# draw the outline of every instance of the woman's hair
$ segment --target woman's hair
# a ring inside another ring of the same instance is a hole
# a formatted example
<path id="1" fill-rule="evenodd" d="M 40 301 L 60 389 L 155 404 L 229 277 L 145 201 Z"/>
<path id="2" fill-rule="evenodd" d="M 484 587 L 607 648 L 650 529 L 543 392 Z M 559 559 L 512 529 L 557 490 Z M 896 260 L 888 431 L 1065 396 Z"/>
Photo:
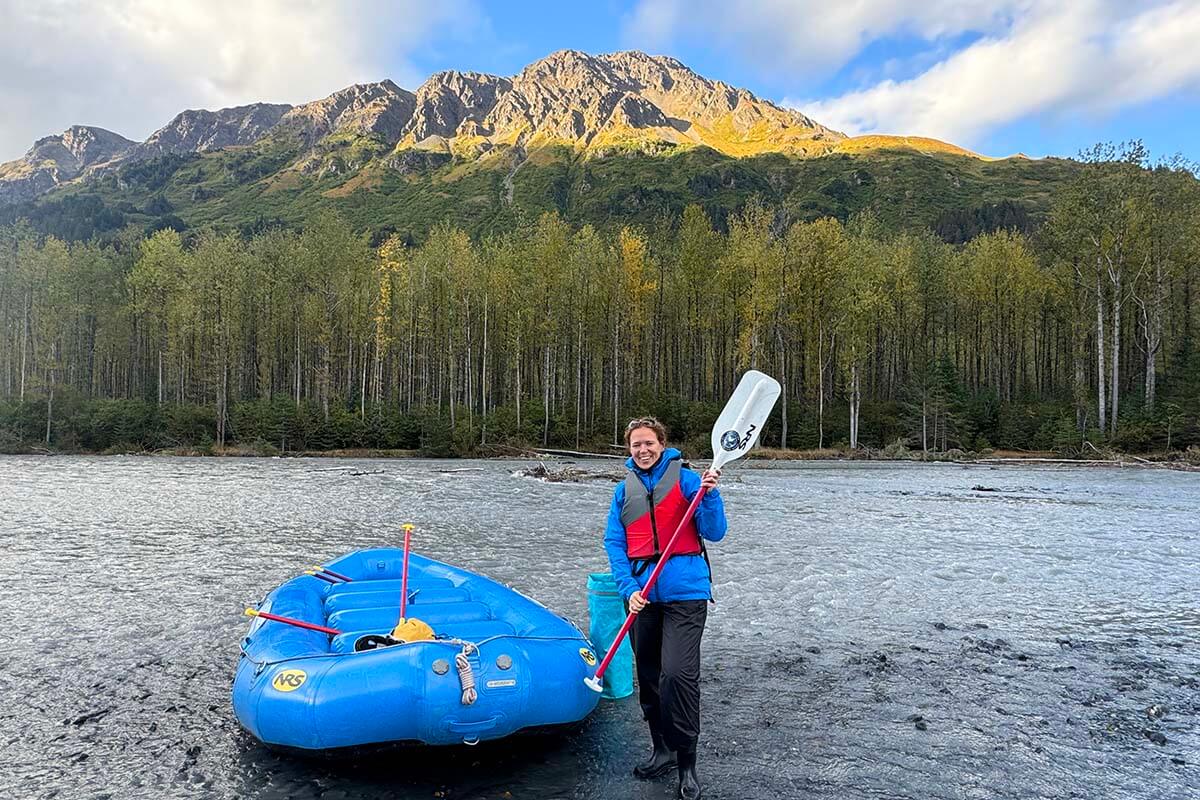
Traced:
<path id="1" fill-rule="evenodd" d="M 624 440 L 627 447 L 630 443 L 631 435 L 633 431 L 643 428 L 648 428 L 654 431 L 659 443 L 665 445 L 667 438 L 667 431 L 664 425 L 655 418 L 651 417 L 639 417 L 631 420 L 626 427 L 624 434 Z"/>

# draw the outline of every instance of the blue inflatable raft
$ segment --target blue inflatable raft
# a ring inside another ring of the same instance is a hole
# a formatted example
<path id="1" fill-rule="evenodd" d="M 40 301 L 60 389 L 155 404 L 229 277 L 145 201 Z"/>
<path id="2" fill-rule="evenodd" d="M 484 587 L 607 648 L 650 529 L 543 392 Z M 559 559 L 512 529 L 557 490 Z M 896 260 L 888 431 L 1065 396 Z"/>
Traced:
<path id="1" fill-rule="evenodd" d="M 583 683 L 596 667 L 596 651 L 576 626 L 533 600 L 490 579 L 416 554 L 410 556 L 406 616 L 429 623 L 437 638 L 355 652 L 355 642 L 367 634 L 388 634 L 397 623 L 403 550 L 375 549 L 350 553 L 327 566 L 351 581 L 332 583 L 309 574 L 289 580 L 265 597 L 258 610 L 340 630 L 335 636 L 257 617 L 244 640 L 232 692 L 233 708 L 241 726 L 268 745 L 309 750 L 329 750 L 396 743 L 471 744 L 529 730 L 576 723 L 593 711 L 600 697 Z"/>

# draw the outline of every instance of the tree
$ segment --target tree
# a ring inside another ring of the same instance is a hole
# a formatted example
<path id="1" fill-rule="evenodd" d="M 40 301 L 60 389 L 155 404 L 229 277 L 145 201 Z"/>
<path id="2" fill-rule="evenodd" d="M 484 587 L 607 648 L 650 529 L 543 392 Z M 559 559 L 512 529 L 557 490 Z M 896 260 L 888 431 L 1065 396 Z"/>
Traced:
<path id="1" fill-rule="evenodd" d="M 1110 435 L 1115 434 L 1119 420 L 1120 380 L 1120 355 L 1122 351 L 1122 327 L 1124 306 L 1130 295 L 1131 271 L 1139 268 L 1137 247 L 1146 222 L 1144 205 L 1139 198 L 1140 172 L 1149 155 L 1139 140 L 1118 147 L 1110 144 L 1100 144 L 1081 154 L 1083 169 L 1056 203 L 1052 212 L 1052 224 L 1069 249 L 1082 255 L 1076 260 L 1079 282 L 1085 282 L 1085 265 L 1091 264 L 1096 309 L 1094 337 L 1097 359 L 1096 377 L 1098 418 L 1102 430 L 1107 426 Z M 1110 366 L 1106 368 L 1106 345 L 1110 338 Z M 1112 329 L 1106 333 L 1106 319 Z M 1108 383 L 1107 402 L 1105 387 L 1106 379 Z"/>
<path id="2" fill-rule="evenodd" d="M 824 218 L 811 223 L 796 223 L 788 231 L 784 245 L 785 270 L 792 278 L 789 283 L 803 343 L 812 343 L 803 350 L 802 375 L 817 374 L 810 393 L 817 403 L 818 447 L 824 448 L 824 410 L 832 388 L 831 370 L 834 364 L 835 347 L 845 308 L 842 297 L 851 263 L 850 243 L 841 224 L 833 218 Z"/>
<path id="3" fill-rule="evenodd" d="M 857 257 L 844 277 L 844 290 L 840 297 L 839 330 L 841 365 L 847 381 L 846 391 L 849 402 L 850 448 L 857 449 L 862 395 L 862 372 L 873 347 L 873 328 L 875 319 L 883 305 L 882 285 L 884 280 L 885 244 L 881 239 L 882 232 L 875 217 L 863 216 L 854 221 L 851 234 Z"/>
<path id="4" fill-rule="evenodd" d="M 153 347 L 156 353 L 156 395 L 158 405 L 163 403 L 166 384 L 164 370 L 170 343 L 171 313 L 185 268 L 185 255 L 181 238 L 177 232 L 166 228 L 140 243 L 138 258 L 128 278 L 134 314 L 145 320 L 146 325 L 152 332 Z"/>
<path id="5" fill-rule="evenodd" d="M 551 387 L 552 381 L 553 351 L 563 335 L 556 312 L 569 290 L 565 278 L 570 261 L 570 228 L 556 212 L 547 212 L 540 216 L 529 243 L 531 275 L 537 306 L 535 333 L 542 355 L 543 422 L 542 435 L 542 446 L 548 446 L 552 397 Z"/>
<path id="6" fill-rule="evenodd" d="M 618 239 L 615 279 L 612 283 L 611 307 L 612 359 L 613 444 L 619 443 L 621 397 L 620 388 L 623 381 L 632 382 L 645 377 L 645 365 L 640 362 L 643 354 L 642 339 L 648 318 L 646 301 L 654 292 L 647 241 L 643 235 L 627 227 L 621 230 Z M 652 342 L 650 346 L 660 346 L 658 342 Z M 626 357 L 622 363 L 622 352 Z"/>
<path id="7" fill-rule="evenodd" d="M 1147 265 L 1133 289 L 1133 296 L 1138 306 L 1142 350 L 1145 360 L 1144 406 L 1147 413 L 1152 414 L 1155 406 L 1157 383 L 1157 364 L 1162 347 L 1165 309 L 1168 287 L 1185 268 L 1188 263 L 1194 263 L 1200 252 L 1194 237 L 1194 221 L 1200 210 L 1200 196 L 1194 176 L 1195 167 L 1177 157 L 1160 163 L 1152 171 L 1141 173 L 1142 191 L 1138 194 L 1145 205 L 1144 216 L 1146 228 Z"/>
<path id="8" fill-rule="evenodd" d="M 1076 170 L 1077 180 L 1055 196 L 1047 223 L 1032 236 L 999 227 L 956 248 L 923 231 L 888 229 L 872 215 L 786 224 L 786 216 L 758 200 L 715 224 L 699 206 L 648 220 L 648 230 L 572 226 L 555 212 L 477 240 L 451 224 L 374 241 L 331 212 L 312 219 L 302 232 L 266 226 L 237 233 L 119 230 L 101 242 L 65 244 L 19 223 L 0 228 L 0 431 L 10 440 L 103 446 L 162 424 L 179 445 L 261 439 L 302 448 L 385 442 L 460 454 L 502 439 L 584 447 L 619 438 L 621 415 L 632 410 L 660 415 L 682 441 L 709 425 L 739 371 L 753 365 L 775 374 L 784 386 L 779 442 L 827 443 L 829 402 L 848 401 L 850 444 L 885 442 L 897 434 L 920 438 L 923 450 L 996 443 L 1040 447 L 1089 435 L 1098 418 L 1123 447 L 1164 433 L 1173 448 L 1199 443 L 1200 377 L 1200 184 L 1183 160 L 1168 160 L 1147 171 L 1139 147 L 1100 146 Z M 1121 438 L 1141 396 L 1143 434 Z M 87 419 L 117 420 L 103 437 L 93 437 Z M 136 400 L 117 415 L 97 404 L 109 399 Z"/>

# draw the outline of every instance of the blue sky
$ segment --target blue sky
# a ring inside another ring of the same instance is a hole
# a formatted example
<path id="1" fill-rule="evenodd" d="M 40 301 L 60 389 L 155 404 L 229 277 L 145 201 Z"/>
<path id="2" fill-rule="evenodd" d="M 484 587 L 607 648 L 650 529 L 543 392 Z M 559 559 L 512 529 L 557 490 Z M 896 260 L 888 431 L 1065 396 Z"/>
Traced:
<path id="1" fill-rule="evenodd" d="M 632 48 L 673 56 L 703 75 L 745 88 L 849 134 L 880 133 L 932 136 L 990 155 L 1072 155 L 1098 141 L 1143 138 L 1156 157 L 1179 153 L 1200 160 L 1200 4 L 1191 0 L 921 0 L 859 0 L 837 4 L 807 0 L 605 0 L 589 3 L 386 0 L 211 0 L 163 4 L 147 0 L 0 0 L 0 104 L 11 112 L 0 121 L 0 162 L 20 156 L 37 137 L 61 131 L 70 124 L 96 124 L 140 140 L 184 108 L 214 108 L 263 100 L 297 103 L 315 99 L 351 83 L 390 77 L 411 90 L 433 71 L 458 68 L 510 75 L 556 49 L 571 48 L 596 53 Z"/>

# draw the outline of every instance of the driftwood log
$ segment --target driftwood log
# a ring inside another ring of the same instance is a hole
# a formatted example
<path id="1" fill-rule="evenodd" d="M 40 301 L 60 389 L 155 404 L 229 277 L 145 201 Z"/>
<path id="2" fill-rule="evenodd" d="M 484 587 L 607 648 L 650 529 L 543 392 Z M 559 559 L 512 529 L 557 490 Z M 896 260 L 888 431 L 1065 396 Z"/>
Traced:
<path id="1" fill-rule="evenodd" d="M 614 482 L 620 481 L 623 477 L 619 472 L 587 470 L 568 465 L 552 468 L 547 467 L 543 461 L 538 464 L 519 470 L 517 474 L 525 477 L 529 477 L 548 482 L 565 482 L 578 483 L 591 480 Z"/>

